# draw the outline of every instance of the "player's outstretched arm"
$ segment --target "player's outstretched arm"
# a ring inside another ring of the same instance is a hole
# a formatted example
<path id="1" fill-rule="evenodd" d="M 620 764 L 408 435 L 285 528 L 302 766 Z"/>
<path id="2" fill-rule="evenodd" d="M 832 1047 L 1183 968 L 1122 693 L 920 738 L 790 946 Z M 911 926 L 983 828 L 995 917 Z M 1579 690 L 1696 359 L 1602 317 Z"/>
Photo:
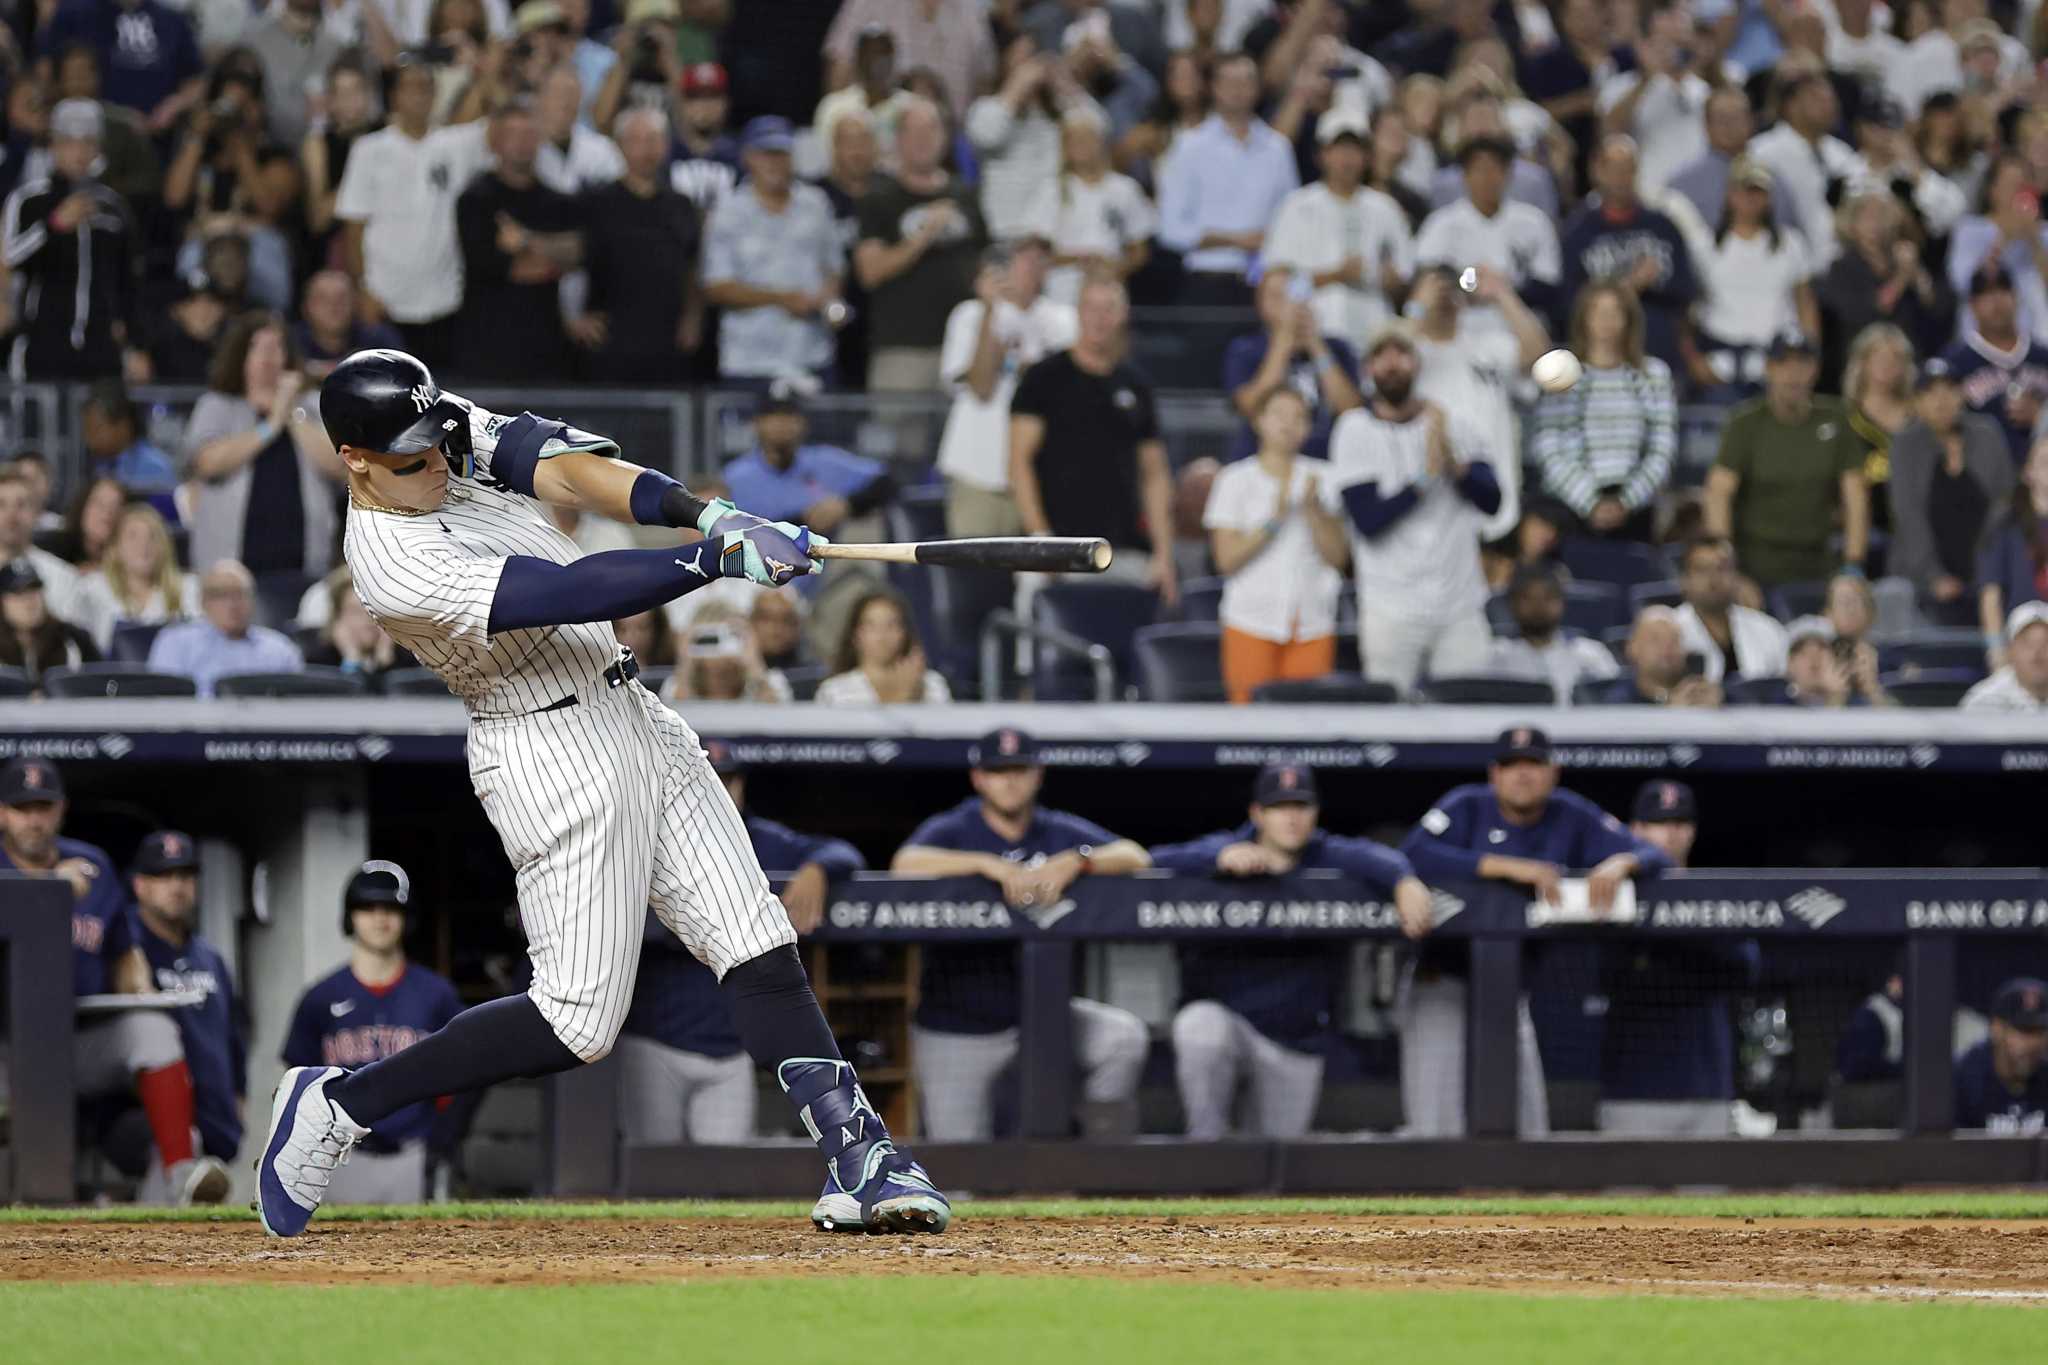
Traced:
<path id="1" fill-rule="evenodd" d="M 721 577 L 738 577 L 767 586 L 780 586 L 815 569 L 804 532 L 793 541 L 766 525 L 680 547 L 607 551 L 562 564 L 532 556 L 508 556 L 492 596 L 488 627 L 491 632 L 613 620 L 651 610 Z"/>

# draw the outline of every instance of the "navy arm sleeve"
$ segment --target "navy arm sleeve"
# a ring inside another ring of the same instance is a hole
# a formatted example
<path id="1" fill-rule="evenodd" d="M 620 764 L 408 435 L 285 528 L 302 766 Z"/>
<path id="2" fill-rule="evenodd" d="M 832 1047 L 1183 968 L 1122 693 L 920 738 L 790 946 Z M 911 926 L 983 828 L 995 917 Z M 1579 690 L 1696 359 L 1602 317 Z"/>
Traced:
<path id="1" fill-rule="evenodd" d="M 490 632 L 620 619 L 652 609 L 721 577 L 720 560 L 715 543 L 707 541 L 684 547 L 614 550 L 586 556 L 565 565 L 530 556 L 508 557 L 492 601 L 489 624 Z"/>
<path id="2" fill-rule="evenodd" d="M 1419 489 L 1411 485 L 1390 496 L 1382 496 L 1378 482 L 1361 482 L 1342 489 L 1342 499 L 1348 515 L 1360 533 L 1369 539 L 1376 538 L 1413 510 L 1419 502 Z"/>
<path id="3" fill-rule="evenodd" d="M 1355 878 L 1390 890 L 1403 880 L 1416 874 L 1410 859 L 1401 852 L 1366 838 L 1331 836 L 1325 839 L 1321 853 L 1322 862 Z"/>
<path id="4" fill-rule="evenodd" d="M 1481 512 L 1489 515 L 1499 510 L 1503 494 L 1496 474 L 1490 464 L 1476 460 L 1468 465 L 1458 479 L 1456 486 L 1461 495 Z"/>
<path id="5" fill-rule="evenodd" d="M 818 865 L 831 879 L 862 870 L 865 865 L 863 857 L 855 847 L 843 839 L 803 835 L 798 835 L 803 842 L 801 863 Z"/>
<path id="6" fill-rule="evenodd" d="M 1221 831 L 1198 839 L 1178 844 L 1163 845 L 1152 848 L 1149 853 L 1154 867 L 1188 875 L 1213 875 L 1216 871 L 1216 860 L 1222 849 L 1237 839 L 1233 831 Z"/>
<path id="7" fill-rule="evenodd" d="M 1477 878 L 1481 851 L 1469 847 L 1472 831 L 1469 805 L 1454 793 L 1429 811 L 1401 843 L 1400 852 L 1407 857 L 1414 870 L 1427 882 L 1442 878 Z"/>

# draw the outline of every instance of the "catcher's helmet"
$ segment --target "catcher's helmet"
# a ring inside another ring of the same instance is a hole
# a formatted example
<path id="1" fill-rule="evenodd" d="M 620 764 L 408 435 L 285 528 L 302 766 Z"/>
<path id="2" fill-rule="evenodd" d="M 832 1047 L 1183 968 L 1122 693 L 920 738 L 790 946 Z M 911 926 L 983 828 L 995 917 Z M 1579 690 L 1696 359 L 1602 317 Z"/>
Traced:
<path id="1" fill-rule="evenodd" d="M 442 441 L 454 441 L 458 457 L 466 448 L 468 432 L 467 401 L 441 391 L 425 364 L 405 352 L 387 349 L 373 349 L 354 352 L 338 364 L 322 384 L 319 408 L 327 434 L 337 449 L 345 445 L 373 453 L 410 454 L 426 451 Z"/>
<path id="2" fill-rule="evenodd" d="M 355 909 L 373 906 L 391 908 L 403 913 L 408 911 L 411 891 L 409 877 L 401 866 L 388 860 L 372 860 L 364 863 L 348 882 L 344 894 L 341 928 L 345 937 L 352 935 L 352 914 Z"/>

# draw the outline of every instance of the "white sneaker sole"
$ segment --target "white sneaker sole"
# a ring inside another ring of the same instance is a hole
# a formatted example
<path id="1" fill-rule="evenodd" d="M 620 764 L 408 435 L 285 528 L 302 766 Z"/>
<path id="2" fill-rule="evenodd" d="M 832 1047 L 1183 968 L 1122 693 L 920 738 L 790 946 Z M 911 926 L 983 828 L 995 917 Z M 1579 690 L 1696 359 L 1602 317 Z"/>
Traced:
<path id="1" fill-rule="evenodd" d="M 821 1231 L 848 1234 L 875 1233 L 941 1233 L 950 1225 L 950 1207 L 942 1200 L 920 1195 L 908 1195 L 882 1201 L 875 1208 L 875 1222 L 871 1225 L 863 1222 L 858 1199 L 850 1195 L 838 1194 L 820 1198 L 811 1212 L 812 1223 Z"/>

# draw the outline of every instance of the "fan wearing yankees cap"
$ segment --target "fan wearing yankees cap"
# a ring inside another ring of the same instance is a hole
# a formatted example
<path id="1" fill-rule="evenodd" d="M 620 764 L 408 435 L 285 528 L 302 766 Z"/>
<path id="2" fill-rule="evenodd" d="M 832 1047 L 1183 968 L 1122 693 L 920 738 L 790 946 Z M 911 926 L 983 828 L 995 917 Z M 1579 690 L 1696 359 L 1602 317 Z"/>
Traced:
<path id="1" fill-rule="evenodd" d="M 1568 869 L 1585 869 L 1589 904 L 1597 914 L 1610 909 L 1622 881 L 1669 867 L 1665 851 L 1632 837 L 1622 823 L 1579 794 L 1558 788 L 1560 770 L 1545 732 L 1521 725 L 1500 734 L 1486 783 L 1456 787 L 1429 809 L 1400 846 L 1418 873 L 1434 885 L 1441 879 L 1505 881 L 1526 886 L 1532 898 L 1557 905 Z M 1404 978 L 1400 1008 L 1402 1095 L 1409 1135 L 1421 1137 L 1465 1135 L 1466 955 L 1460 945 L 1425 944 Z M 1518 1008 L 1518 1133 L 1531 1137 L 1549 1132 L 1543 1061 L 1537 1049 L 1535 1024 L 1526 998 Z"/>
<path id="2" fill-rule="evenodd" d="M 1599 988 L 1606 1001 L 1598 1110 L 1599 1130 L 1627 1136 L 1720 1137 L 1732 1132 L 1735 1068 L 1732 994 L 1754 983 L 1762 960 L 1755 940 L 1711 935 L 1698 937 L 1624 940 L 1605 945 Z M 1636 840 L 1662 850 L 1676 868 L 1689 867 L 1698 827 L 1698 804 L 1690 786 L 1658 778 L 1644 784 L 1634 796 L 1629 831 Z"/>
<path id="3" fill-rule="evenodd" d="M 890 871 L 902 876 L 981 877 L 995 884 L 1005 901 L 1025 915 L 1054 910 L 1078 877 L 1135 873 L 1151 864 L 1146 849 L 1082 817 L 1042 806 L 1038 800 L 1044 773 L 1035 739 L 1007 726 L 982 737 L 969 751 L 973 796 L 923 822 L 896 853 Z M 916 1015 L 912 1027 L 914 1066 L 928 1137 L 944 1141 L 987 1141 L 992 1135 L 996 1083 L 1018 1055 L 1020 1010 L 1017 950 L 1011 942 L 924 948 Z M 1070 1002 L 1075 1062 L 1081 1073 L 1080 1127 L 1086 1136 L 1124 1136 L 1137 1129 L 1136 1091 L 1150 1043 L 1144 1022 L 1128 1010 L 1076 996 Z"/>
<path id="4" fill-rule="evenodd" d="M 342 898 L 342 927 L 351 941 L 350 962 L 313 984 L 298 1002 L 282 1051 L 284 1065 L 358 1067 L 399 1052 L 442 1027 L 462 1009 L 455 988 L 444 978 L 407 958 L 403 940 L 413 894 L 408 874 L 395 862 L 374 860 L 364 863 L 348 880 Z M 405 1107 L 376 1123 L 329 1182 L 327 1202 L 338 1204 L 402 1204 L 422 1201 L 431 1165 L 448 1154 L 450 1126 L 436 1123 L 445 1106 L 423 1101 Z"/>
<path id="5" fill-rule="evenodd" d="M 745 1052 L 729 1001 L 716 976 L 650 913 L 645 924 L 639 968 L 618 1051 L 623 1080 L 620 1090 L 621 1133 L 635 1144 L 732 1144 L 749 1140 L 755 1133 L 756 1101 L 755 1065 Z M 830 883 L 865 866 L 859 851 L 843 840 L 805 834 L 751 812 L 747 806 L 748 767 L 728 743 L 707 739 L 704 752 L 742 817 L 755 858 L 771 875 L 788 874 L 779 898 L 798 934 L 809 934 L 823 921 Z"/>
<path id="6" fill-rule="evenodd" d="M 1180 950 L 1183 1003 L 1172 1024 L 1177 1079 L 1191 1139 L 1215 1140 L 1229 1135 L 1234 1101 L 1241 1081 L 1249 1085 L 1247 1115 L 1253 1135 L 1296 1139 L 1307 1132 L 1316 1106 L 1341 977 L 1349 958 L 1344 946 L 1324 939 L 1189 943 Z M 1417 937 L 1430 926 L 1431 895 L 1404 855 L 1372 840 L 1329 835 L 1318 825 L 1319 799 L 1313 769 L 1297 764 L 1271 764 L 1260 770 L 1245 825 L 1186 843 L 1152 848 L 1153 866 L 1187 874 L 1223 878 L 1279 877 L 1310 868 L 1343 872 L 1390 896 L 1406 930 Z"/>
<path id="7" fill-rule="evenodd" d="M 149 966 L 138 945 L 134 915 L 109 856 L 96 846 L 60 835 L 67 809 L 65 784 L 56 765 L 42 758 L 16 758 L 0 770 L 0 869 L 62 880 L 71 892 L 72 985 L 75 997 L 151 994 Z M 132 1093 L 141 1105 L 153 1137 L 156 1157 L 167 1178 L 166 1198 L 178 1204 L 219 1203 L 230 1191 L 229 1171 L 219 1160 L 200 1153 L 194 1134 L 194 1086 L 176 1024 L 165 1010 L 137 1008 L 81 1016 L 73 1038 L 73 1066 L 78 1095 L 87 1100 Z"/>
<path id="8" fill-rule="evenodd" d="M 195 1121 L 205 1155 L 223 1161 L 234 1158 L 242 1143 L 246 1089 L 247 1017 L 226 961 L 217 948 L 197 931 L 198 859 L 193 837 L 181 831 L 163 829 L 145 837 L 134 858 L 130 883 L 135 902 L 137 937 L 155 991 L 198 994 L 198 1001 L 171 1009 L 192 1081 Z M 155 1171 L 143 1186 L 150 1190 Z"/>

